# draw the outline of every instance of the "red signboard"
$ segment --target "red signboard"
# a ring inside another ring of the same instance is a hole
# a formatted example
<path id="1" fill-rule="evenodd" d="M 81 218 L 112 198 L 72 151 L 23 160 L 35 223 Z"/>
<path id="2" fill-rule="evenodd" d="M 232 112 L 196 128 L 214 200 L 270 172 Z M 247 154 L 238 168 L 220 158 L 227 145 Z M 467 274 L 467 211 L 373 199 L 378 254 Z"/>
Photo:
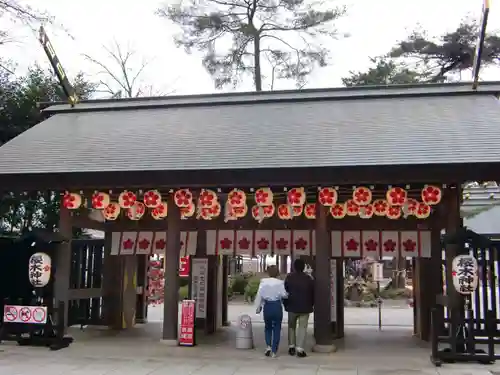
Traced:
<path id="1" fill-rule="evenodd" d="M 180 257 L 179 272 L 179 276 L 182 277 L 189 277 L 190 267 L 189 256 L 185 256 L 187 257 Z"/>
<path id="2" fill-rule="evenodd" d="M 181 307 L 181 320 L 180 322 L 181 326 L 179 340 L 179 345 L 184 346 L 195 346 L 195 300 L 183 300 Z"/>

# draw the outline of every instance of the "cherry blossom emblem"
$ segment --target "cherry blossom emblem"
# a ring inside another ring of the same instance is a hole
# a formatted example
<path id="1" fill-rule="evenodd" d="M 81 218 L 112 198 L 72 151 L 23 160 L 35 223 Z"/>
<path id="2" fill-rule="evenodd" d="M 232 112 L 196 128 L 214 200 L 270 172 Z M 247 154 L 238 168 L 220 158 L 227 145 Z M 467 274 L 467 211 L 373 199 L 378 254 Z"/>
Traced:
<path id="1" fill-rule="evenodd" d="M 428 185 L 423 188 L 421 192 L 422 202 L 428 205 L 435 205 L 439 203 L 441 201 L 442 197 L 442 190 L 438 187 L 436 186 Z"/>
<path id="2" fill-rule="evenodd" d="M 353 200 L 358 206 L 362 206 L 367 205 L 372 202 L 372 193 L 370 189 L 366 187 L 357 187 L 353 192 Z"/>
<path id="3" fill-rule="evenodd" d="M 329 187 L 325 188 L 321 188 L 318 194 L 318 199 L 319 203 L 325 206 L 331 207 L 337 203 L 338 195 L 337 191 L 333 188 Z"/>

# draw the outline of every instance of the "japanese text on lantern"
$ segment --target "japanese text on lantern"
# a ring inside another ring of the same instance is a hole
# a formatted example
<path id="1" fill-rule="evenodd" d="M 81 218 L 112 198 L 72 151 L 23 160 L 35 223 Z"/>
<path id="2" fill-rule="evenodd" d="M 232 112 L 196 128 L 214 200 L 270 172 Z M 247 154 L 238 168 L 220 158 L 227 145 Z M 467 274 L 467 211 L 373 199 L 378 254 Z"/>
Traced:
<path id="1" fill-rule="evenodd" d="M 34 255 L 30 258 L 29 269 L 29 277 L 34 286 L 42 286 L 42 282 L 41 278 L 43 274 L 42 269 L 43 263 L 43 259 L 42 255 Z"/>
<path id="2" fill-rule="evenodd" d="M 477 287 L 478 279 L 478 268 L 476 259 L 469 255 L 459 255 L 453 260 L 452 275 L 455 288 L 460 294 L 469 294 L 475 291 Z"/>

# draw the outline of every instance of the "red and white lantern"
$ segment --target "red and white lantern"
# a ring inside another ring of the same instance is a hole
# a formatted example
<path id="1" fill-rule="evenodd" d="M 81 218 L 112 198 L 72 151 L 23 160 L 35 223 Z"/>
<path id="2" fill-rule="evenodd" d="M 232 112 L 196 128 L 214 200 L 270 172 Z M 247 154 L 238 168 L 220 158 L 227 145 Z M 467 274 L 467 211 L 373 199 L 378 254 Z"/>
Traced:
<path id="1" fill-rule="evenodd" d="M 293 207 L 288 204 L 280 204 L 278 207 L 278 217 L 283 220 L 289 220 L 293 218 Z"/>
<path id="2" fill-rule="evenodd" d="M 198 200 L 198 204 L 199 208 L 210 208 L 217 204 L 218 200 L 216 192 L 212 190 L 206 189 L 202 189 L 199 196 Z"/>
<path id="3" fill-rule="evenodd" d="M 62 206 L 67 209 L 72 210 L 74 210 L 80 208 L 83 202 L 82 196 L 80 194 L 67 192 L 63 195 L 62 200 Z"/>
<path id="4" fill-rule="evenodd" d="M 273 202 L 273 194 L 271 189 L 269 188 L 261 188 L 257 189 L 254 195 L 256 204 L 260 206 L 270 206 Z"/>
<path id="5" fill-rule="evenodd" d="M 335 219 L 342 219 L 346 216 L 347 212 L 346 205 L 345 203 L 337 203 L 330 207 L 330 212 L 331 216 Z"/>
<path id="6" fill-rule="evenodd" d="M 431 207 L 428 205 L 422 202 L 419 202 L 416 209 L 415 216 L 419 219 L 425 219 L 429 217 L 431 213 Z"/>
<path id="7" fill-rule="evenodd" d="M 146 211 L 146 207 L 145 206 L 142 202 L 136 201 L 133 205 L 133 206 L 127 209 L 127 217 L 131 220 L 135 220 L 133 221 L 139 220 L 141 219 Z"/>
<path id="8" fill-rule="evenodd" d="M 193 195 L 189 189 L 180 189 L 174 192 L 174 201 L 176 205 L 180 208 L 189 208 L 189 210 L 185 212 L 191 212 L 189 211 L 192 207 L 193 212 L 191 215 L 191 217 L 194 213 Z"/>
<path id="9" fill-rule="evenodd" d="M 388 202 L 390 206 L 401 206 L 405 203 L 407 199 L 407 195 L 408 195 L 406 190 L 400 187 L 394 187 L 387 190 L 386 196 L 387 202 Z"/>
<path id="10" fill-rule="evenodd" d="M 32 255 L 29 259 L 29 266 L 28 275 L 30 283 L 35 287 L 43 287 L 47 285 L 50 280 L 52 267 L 51 258 L 48 254 L 41 252 L 37 252 Z"/>
<path id="11" fill-rule="evenodd" d="M 159 206 L 155 208 L 151 211 L 151 216 L 156 220 L 160 220 L 168 216 L 168 206 L 167 202 L 161 202 Z"/>
<path id="12" fill-rule="evenodd" d="M 308 219 L 315 219 L 316 217 L 316 203 L 309 203 L 305 205 L 304 212 L 304 216 Z"/>
<path id="13" fill-rule="evenodd" d="M 389 206 L 387 210 L 386 216 L 388 219 L 395 220 L 400 218 L 402 213 L 402 211 L 401 206 Z"/>
<path id="14" fill-rule="evenodd" d="M 95 192 L 92 196 L 91 200 L 92 202 L 92 208 L 99 210 L 102 210 L 106 208 L 110 203 L 110 195 L 106 193 L 102 192 Z"/>
<path id="15" fill-rule="evenodd" d="M 301 188 L 294 188 L 290 189 L 287 193 L 287 202 L 290 206 L 294 207 L 303 206 L 305 202 L 306 198 L 306 193 L 304 189 L 305 188 L 299 187 Z"/>
<path id="16" fill-rule="evenodd" d="M 360 206 L 359 209 L 359 217 L 363 219 L 368 219 L 374 216 L 374 208 L 372 204 L 367 204 L 369 205 Z"/>
<path id="17" fill-rule="evenodd" d="M 330 187 L 325 187 L 327 188 L 322 188 L 319 190 L 318 197 L 318 202 L 324 206 L 330 207 L 334 206 L 337 202 L 338 198 L 338 194 L 336 190 L 334 188 Z"/>
<path id="18" fill-rule="evenodd" d="M 162 198 L 160 192 L 157 190 L 150 190 L 145 192 L 143 197 L 143 201 L 146 207 L 151 208 L 155 208 L 159 207 L 162 203 Z"/>
<path id="19" fill-rule="evenodd" d="M 184 207 L 179 207 L 180 209 L 180 213 L 181 219 L 185 219 L 189 218 L 193 216 L 196 210 L 195 204 L 192 201 L 188 206 Z M 182 203 L 184 201 L 181 201 L 181 205 Z"/>
<path id="20" fill-rule="evenodd" d="M 119 195 L 118 200 L 118 202 L 121 208 L 127 209 L 132 207 L 135 203 L 137 201 L 137 197 L 136 194 L 130 191 L 124 191 Z"/>
<path id="21" fill-rule="evenodd" d="M 442 191 L 439 187 L 431 185 L 427 185 L 422 189 L 421 194 L 422 202 L 428 205 L 436 205 L 441 201 L 442 197 Z"/>
<path id="22" fill-rule="evenodd" d="M 377 216 L 381 217 L 386 216 L 389 206 L 388 202 L 387 201 L 382 199 L 378 199 L 373 202 L 374 214 L 376 216 Z"/>
<path id="23" fill-rule="evenodd" d="M 370 204 L 372 200 L 372 194 L 371 190 L 367 187 L 362 186 L 354 189 L 353 194 L 353 202 L 359 206 L 364 206 Z"/>
<path id="24" fill-rule="evenodd" d="M 304 206 L 292 206 L 293 212 L 293 217 L 296 217 L 301 216 L 304 210 Z"/>
<path id="25" fill-rule="evenodd" d="M 245 205 L 241 207 L 232 207 L 232 209 L 234 217 L 238 218 L 242 218 L 246 216 L 248 212 L 248 207 Z"/>
<path id="26" fill-rule="evenodd" d="M 415 215 L 417 208 L 419 202 L 415 199 L 411 198 L 408 198 L 406 202 L 403 204 L 402 209 L 402 213 L 405 218 L 409 216 Z"/>
<path id="27" fill-rule="evenodd" d="M 116 220 L 119 216 L 121 211 L 121 208 L 119 204 L 115 202 L 110 202 L 108 206 L 102 211 L 104 219 L 108 221 L 112 221 Z"/>
<path id="28" fill-rule="evenodd" d="M 350 200 L 346 201 L 346 212 L 347 216 L 358 216 L 360 208 L 351 198 Z"/>
<path id="29" fill-rule="evenodd" d="M 239 189 L 233 189 L 228 195 L 227 200 L 232 207 L 242 207 L 246 205 L 246 195 L 244 191 Z"/>

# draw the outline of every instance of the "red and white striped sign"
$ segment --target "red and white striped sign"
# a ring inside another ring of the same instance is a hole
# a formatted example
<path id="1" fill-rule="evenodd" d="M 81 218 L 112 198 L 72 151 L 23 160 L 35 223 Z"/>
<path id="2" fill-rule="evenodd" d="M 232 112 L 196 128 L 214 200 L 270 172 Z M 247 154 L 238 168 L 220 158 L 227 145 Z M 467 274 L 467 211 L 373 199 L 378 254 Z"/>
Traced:
<path id="1" fill-rule="evenodd" d="M 112 240 L 111 247 L 111 255 L 137 255 L 164 254 L 166 249 L 167 241 L 167 233 L 163 231 L 161 232 L 152 232 L 143 231 L 139 232 L 113 232 L 111 236 Z M 181 232 L 180 237 L 180 242 L 179 246 L 180 256 L 183 257 L 196 254 L 197 242 L 197 231 L 190 231 L 188 232 Z"/>

